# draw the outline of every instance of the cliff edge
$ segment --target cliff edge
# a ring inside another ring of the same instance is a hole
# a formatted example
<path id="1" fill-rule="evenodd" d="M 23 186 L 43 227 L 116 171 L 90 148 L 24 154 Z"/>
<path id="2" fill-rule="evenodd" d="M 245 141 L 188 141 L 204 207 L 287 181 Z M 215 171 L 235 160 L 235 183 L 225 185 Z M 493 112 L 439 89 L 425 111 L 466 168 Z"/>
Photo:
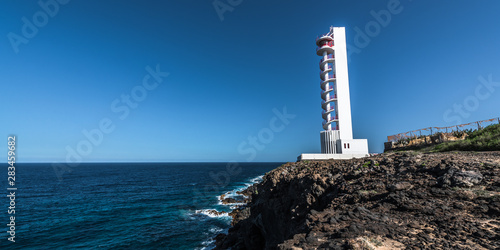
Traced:
<path id="1" fill-rule="evenodd" d="M 262 182 L 251 187 L 244 192 L 250 197 L 247 205 L 234 210 L 231 214 L 233 221 L 227 235 L 221 234 L 216 237 L 216 249 L 420 249 L 500 249 L 500 152 L 470 152 L 424 153 L 407 152 L 403 153 L 389 153 L 361 159 L 288 163 L 266 174 Z"/>

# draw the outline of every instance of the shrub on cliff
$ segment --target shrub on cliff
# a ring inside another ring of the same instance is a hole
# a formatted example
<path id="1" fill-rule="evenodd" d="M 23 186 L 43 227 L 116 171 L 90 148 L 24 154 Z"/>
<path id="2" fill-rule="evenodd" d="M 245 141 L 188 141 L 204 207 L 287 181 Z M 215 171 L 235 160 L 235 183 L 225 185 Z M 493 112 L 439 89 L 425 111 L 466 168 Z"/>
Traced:
<path id="1" fill-rule="evenodd" d="M 458 150 L 456 151 L 493 151 L 500 150 L 500 124 L 494 124 L 496 125 L 491 125 L 483 129 L 472 132 L 465 140 L 443 143 L 435 147 L 433 151 L 441 152 Z"/>

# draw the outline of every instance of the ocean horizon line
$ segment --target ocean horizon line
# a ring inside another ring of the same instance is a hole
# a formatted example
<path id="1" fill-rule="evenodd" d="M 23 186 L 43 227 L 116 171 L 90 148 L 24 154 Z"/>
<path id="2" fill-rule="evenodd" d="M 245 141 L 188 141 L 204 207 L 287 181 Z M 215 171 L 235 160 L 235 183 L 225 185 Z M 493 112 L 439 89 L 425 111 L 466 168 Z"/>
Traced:
<path id="1" fill-rule="evenodd" d="M 157 163 L 161 164 L 166 163 L 232 163 L 245 164 L 249 164 L 256 163 L 254 164 L 263 163 L 282 163 L 291 162 L 289 161 L 263 161 L 249 162 L 241 161 L 243 162 L 225 161 L 91 161 L 87 162 L 80 162 L 77 164 L 90 164 L 111 163 Z M 63 162 L 48 162 L 36 161 L 30 162 L 32 161 L 27 161 L 19 162 L 19 161 L 15 163 L 18 164 L 46 164 L 61 163 L 65 163 Z M 1 164 L 9 165 L 8 164 L 8 163 L 0 163 Z"/>

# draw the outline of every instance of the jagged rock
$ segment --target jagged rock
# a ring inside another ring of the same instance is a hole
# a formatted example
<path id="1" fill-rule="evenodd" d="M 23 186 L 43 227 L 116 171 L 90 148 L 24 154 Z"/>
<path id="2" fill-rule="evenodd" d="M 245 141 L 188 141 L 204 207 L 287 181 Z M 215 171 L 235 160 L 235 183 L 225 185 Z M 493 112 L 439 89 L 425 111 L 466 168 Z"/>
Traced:
<path id="1" fill-rule="evenodd" d="M 250 209 L 247 207 L 241 207 L 237 209 L 235 209 L 228 214 L 232 217 L 233 217 L 233 222 L 235 222 L 248 218 L 250 214 Z"/>
<path id="2" fill-rule="evenodd" d="M 469 188 L 480 183 L 483 179 L 483 175 L 478 171 L 466 171 L 460 170 L 455 167 L 453 167 L 448 170 L 448 172 L 439 178 L 439 182 L 441 186 L 460 187 L 465 187 Z"/>
<path id="3" fill-rule="evenodd" d="M 242 196 L 241 198 L 239 197 L 238 199 L 232 198 L 226 198 L 221 201 L 222 204 L 229 204 L 242 203 L 244 202 L 244 198 Z"/>
<path id="4" fill-rule="evenodd" d="M 216 239 L 216 249 L 347 249 L 355 247 L 397 249 L 500 249 L 500 192 L 499 188 L 500 164 L 484 164 L 484 162 L 500 162 L 500 152 L 461 152 L 460 154 L 448 153 L 431 154 L 389 153 L 362 159 L 300 162 L 285 164 L 263 176 L 263 182 L 248 189 L 252 200 L 244 207 L 237 208 L 229 214 L 233 217 L 233 226 L 226 235 L 219 235 Z M 372 162 L 368 167 L 361 167 L 368 161 Z"/>
<path id="5" fill-rule="evenodd" d="M 471 187 L 478 184 L 482 181 L 483 177 L 481 173 L 480 172 L 472 171 L 462 171 L 460 172 L 455 172 L 455 173 L 452 177 L 452 186 L 469 187 Z"/>
<path id="6" fill-rule="evenodd" d="M 394 192 L 395 191 L 408 190 L 412 188 L 414 186 L 411 183 L 407 182 L 400 182 L 389 186 L 389 190 Z"/>

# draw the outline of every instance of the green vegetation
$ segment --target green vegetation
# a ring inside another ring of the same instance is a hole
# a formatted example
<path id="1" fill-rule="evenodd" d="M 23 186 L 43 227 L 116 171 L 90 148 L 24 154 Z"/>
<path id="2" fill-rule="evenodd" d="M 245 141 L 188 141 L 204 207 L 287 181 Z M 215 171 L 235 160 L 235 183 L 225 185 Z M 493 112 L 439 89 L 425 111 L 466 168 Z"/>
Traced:
<path id="1" fill-rule="evenodd" d="M 500 124 L 494 124 L 496 125 L 491 125 L 481 130 L 477 130 L 469 134 L 464 140 L 449 142 L 447 142 L 437 145 L 430 150 L 434 152 L 459 151 L 491 151 L 500 150 Z"/>
<path id="2" fill-rule="evenodd" d="M 456 141 L 443 142 L 439 144 L 424 144 L 395 148 L 390 151 L 404 153 L 410 153 L 416 155 L 421 153 L 432 152 L 464 151 L 495 151 L 500 150 L 500 124 L 494 124 L 479 130 L 475 130 L 469 129 L 461 131 L 456 131 L 452 132 L 455 137 L 460 138 L 465 135 L 465 139 Z M 404 141 L 403 145 L 408 145 L 409 141 L 408 138 L 400 141 Z M 439 132 L 431 136 L 433 138 L 438 137 Z"/>
<path id="3" fill-rule="evenodd" d="M 371 161 L 367 161 L 369 162 L 365 162 L 363 165 L 364 168 L 368 168 L 369 166 L 370 164 L 371 166 Z"/>

